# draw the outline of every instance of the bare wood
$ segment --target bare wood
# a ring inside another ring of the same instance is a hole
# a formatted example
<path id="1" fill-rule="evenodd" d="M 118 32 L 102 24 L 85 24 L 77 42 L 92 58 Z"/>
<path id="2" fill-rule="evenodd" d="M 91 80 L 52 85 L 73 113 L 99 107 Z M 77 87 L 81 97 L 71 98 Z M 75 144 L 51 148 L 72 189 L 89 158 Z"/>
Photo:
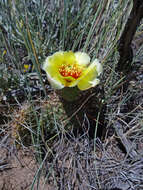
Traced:
<path id="1" fill-rule="evenodd" d="M 131 43 L 132 41 L 138 26 L 139 25 L 141 20 L 143 17 L 143 0 L 133 0 L 133 7 L 131 11 L 130 15 L 126 24 L 123 32 L 119 41 L 118 50 L 120 55 L 120 59 L 118 63 L 118 68 L 120 71 L 124 71 L 129 69 L 130 68 L 130 64 L 133 58 L 133 52 L 131 47 Z"/>

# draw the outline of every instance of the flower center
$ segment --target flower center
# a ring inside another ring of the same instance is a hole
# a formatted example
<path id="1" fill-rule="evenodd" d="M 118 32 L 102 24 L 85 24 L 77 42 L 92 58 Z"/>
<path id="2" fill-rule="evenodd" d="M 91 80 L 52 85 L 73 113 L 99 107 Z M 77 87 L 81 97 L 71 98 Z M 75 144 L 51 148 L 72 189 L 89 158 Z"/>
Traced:
<path id="1" fill-rule="evenodd" d="M 64 77 L 66 77 L 70 76 L 76 79 L 79 78 L 82 72 L 82 68 L 77 65 L 78 64 L 62 64 L 60 68 L 59 69 L 60 74 Z"/>

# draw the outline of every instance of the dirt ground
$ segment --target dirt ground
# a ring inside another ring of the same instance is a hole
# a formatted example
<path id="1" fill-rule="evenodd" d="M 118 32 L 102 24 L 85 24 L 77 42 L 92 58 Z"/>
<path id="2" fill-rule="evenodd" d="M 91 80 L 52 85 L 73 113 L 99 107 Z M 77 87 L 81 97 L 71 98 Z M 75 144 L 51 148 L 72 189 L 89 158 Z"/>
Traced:
<path id="1" fill-rule="evenodd" d="M 2 148 L 0 151 L 0 190 L 29 190 L 31 186 L 38 168 L 38 165 L 35 159 L 33 151 L 29 149 L 25 150 L 23 149 L 20 150 L 16 153 L 15 154 L 10 152 L 7 148 Z M 50 190 L 53 188 L 48 185 L 44 185 L 44 178 L 40 178 L 39 185 L 39 189 L 42 190 Z M 34 188 L 34 190 L 38 189 L 37 188 L 35 183 Z"/>

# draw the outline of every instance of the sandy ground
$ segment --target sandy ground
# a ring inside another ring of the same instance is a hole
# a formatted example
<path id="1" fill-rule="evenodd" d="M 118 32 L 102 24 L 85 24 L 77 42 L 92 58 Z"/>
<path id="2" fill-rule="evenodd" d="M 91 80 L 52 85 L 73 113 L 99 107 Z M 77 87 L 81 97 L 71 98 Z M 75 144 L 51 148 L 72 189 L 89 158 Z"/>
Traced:
<path id="1" fill-rule="evenodd" d="M 33 151 L 27 150 L 19 150 L 17 154 L 13 155 L 15 154 L 10 155 L 10 151 L 5 148 L 2 148 L 0 151 L 0 190 L 29 190 L 31 186 L 35 175 L 38 168 L 38 164 L 37 164 L 33 154 Z M 41 178 L 39 183 L 39 187 L 37 189 L 37 185 L 35 183 L 34 190 L 40 189 L 38 190 L 50 190 L 53 188 L 48 185 L 44 185 L 44 178 Z"/>

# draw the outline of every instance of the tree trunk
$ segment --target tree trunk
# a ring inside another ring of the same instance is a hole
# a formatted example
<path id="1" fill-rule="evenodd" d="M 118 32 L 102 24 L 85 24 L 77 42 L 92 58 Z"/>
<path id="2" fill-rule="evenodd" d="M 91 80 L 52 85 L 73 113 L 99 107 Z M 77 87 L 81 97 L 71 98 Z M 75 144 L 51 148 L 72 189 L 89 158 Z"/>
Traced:
<path id="1" fill-rule="evenodd" d="M 143 0 L 133 0 L 133 7 L 131 11 L 130 15 L 126 24 L 123 32 L 119 41 L 118 50 L 120 55 L 120 59 L 118 63 L 118 69 L 121 71 L 128 71 L 130 68 L 133 57 L 133 52 L 131 47 L 131 43 L 133 39 L 135 33 L 140 22 L 143 17 Z"/>

